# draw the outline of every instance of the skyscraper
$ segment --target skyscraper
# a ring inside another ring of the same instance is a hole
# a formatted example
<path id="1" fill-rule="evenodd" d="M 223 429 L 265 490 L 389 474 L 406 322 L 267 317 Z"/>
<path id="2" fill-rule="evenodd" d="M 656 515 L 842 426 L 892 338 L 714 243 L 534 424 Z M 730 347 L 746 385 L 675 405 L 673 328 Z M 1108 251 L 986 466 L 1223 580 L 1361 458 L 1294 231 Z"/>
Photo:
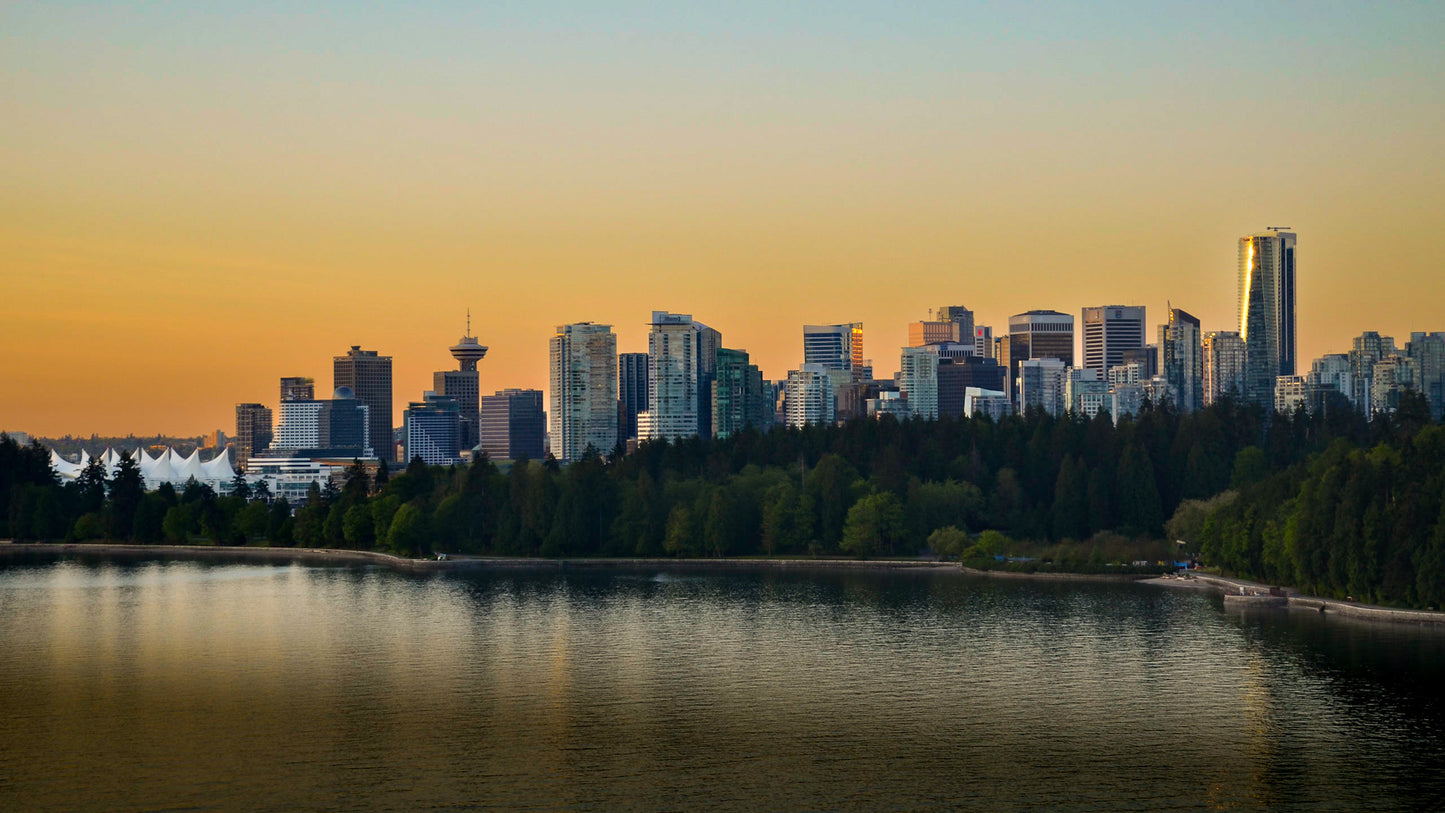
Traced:
<path id="1" fill-rule="evenodd" d="M 897 385 L 908 402 L 908 410 L 910 415 L 930 420 L 937 420 L 939 395 L 938 380 L 939 356 L 922 347 L 906 347 L 901 350 L 900 369 Z"/>
<path id="2" fill-rule="evenodd" d="M 720 348 L 717 353 L 717 372 L 710 393 L 712 427 L 711 434 L 719 439 L 726 438 L 749 426 L 755 426 L 766 430 L 773 422 L 772 391 L 770 386 L 765 387 L 759 368 L 749 362 L 749 354 L 744 350 Z"/>
<path id="3" fill-rule="evenodd" d="M 1206 407 L 1223 397 L 1243 398 L 1245 375 L 1245 344 L 1236 331 L 1211 331 L 1204 335 L 1202 341 L 1202 356 L 1203 402 Z"/>
<path id="4" fill-rule="evenodd" d="M 349 387 L 358 401 L 366 406 L 369 412 L 369 440 L 378 457 L 389 459 L 393 434 L 392 417 L 392 357 L 378 355 L 377 351 L 364 351 L 358 346 L 352 346 L 346 355 L 334 357 L 333 372 L 333 389 Z"/>
<path id="5" fill-rule="evenodd" d="M 835 402 L 829 370 L 821 364 L 805 363 L 801 369 L 790 371 L 786 386 L 786 421 L 789 426 L 800 427 L 810 424 L 832 424 L 835 417 Z"/>
<path id="6" fill-rule="evenodd" d="M 280 378 L 280 401 L 303 400 L 315 400 L 314 378 L 308 377 L 290 376 Z"/>
<path id="7" fill-rule="evenodd" d="M 818 364 L 829 370 L 849 370 L 853 381 L 862 380 L 864 363 L 863 336 L 863 324 L 858 322 L 833 325 L 804 325 L 803 333 L 804 364 Z"/>
<path id="8" fill-rule="evenodd" d="M 1053 358 L 1022 360 L 1018 370 L 1016 403 L 1021 414 L 1033 409 L 1040 409 L 1052 416 L 1063 415 L 1066 409 L 1065 394 L 1065 379 L 1067 368 L 1063 361 Z"/>
<path id="9" fill-rule="evenodd" d="M 971 355 L 948 360 L 941 359 L 937 369 L 938 416 L 957 419 L 965 414 L 966 397 L 968 389 L 972 388 L 999 392 L 1003 391 L 1005 370 L 992 359 Z"/>
<path id="10" fill-rule="evenodd" d="M 1019 366 L 1023 361 L 1053 358 L 1062 361 L 1065 367 L 1074 366 L 1074 319 L 1071 315 L 1049 310 L 1032 310 L 1010 317 L 1008 340 L 1001 349 L 1000 364 L 1006 364 L 1009 369 L 1009 379 L 1005 382 L 1017 392 L 1016 384 Z"/>
<path id="11" fill-rule="evenodd" d="M 540 390 L 520 389 L 507 389 L 481 399 L 480 414 L 480 448 L 491 460 L 540 460 L 545 454 L 543 442 L 544 428 L 543 394 Z"/>
<path id="12" fill-rule="evenodd" d="M 975 348 L 974 355 L 982 358 L 995 359 L 995 343 L 991 326 L 982 326 L 976 325 L 973 332 Z"/>
<path id="13" fill-rule="evenodd" d="M 653 311 L 649 338 L 649 391 L 647 415 L 639 429 L 640 436 L 646 428 L 646 439 L 665 439 L 672 441 L 697 434 L 699 423 L 699 334 L 689 314 L 674 314 L 663 311 Z"/>
<path id="14" fill-rule="evenodd" d="M 697 366 L 697 409 L 698 419 L 695 433 L 704 437 L 711 436 L 713 428 L 711 391 L 717 375 L 718 355 L 721 348 L 722 333 L 694 319 L 692 324 L 696 334 Z"/>
<path id="15" fill-rule="evenodd" d="M 649 357 L 648 353 L 619 353 L 619 396 L 621 409 L 619 430 L 622 441 L 638 438 L 638 415 L 648 410 L 649 385 L 648 364 Z"/>
<path id="16" fill-rule="evenodd" d="M 1159 327 L 1159 342 L 1162 371 L 1168 385 L 1170 396 L 1180 411 L 1186 412 L 1196 411 L 1203 408 L 1203 358 L 1200 320 L 1181 309 L 1170 307 L 1169 312 L 1169 322 Z"/>
<path id="17" fill-rule="evenodd" d="M 1273 391 L 1277 377 L 1294 375 L 1296 371 L 1295 277 L 1296 273 L 1296 236 L 1293 232 L 1273 228 L 1239 239 L 1239 331 L 1246 348 L 1245 398 L 1270 410 L 1274 405 Z"/>
<path id="18" fill-rule="evenodd" d="M 427 391 L 422 402 L 410 402 L 404 413 L 403 437 L 407 461 L 418 458 L 430 465 L 449 465 L 460 462 L 460 414 L 458 406 L 454 399 Z"/>
<path id="19" fill-rule="evenodd" d="M 235 462 L 238 468 L 244 468 L 250 457 L 269 448 L 271 444 L 273 411 L 259 403 L 236 403 Z"/>
<path id="20" fill-rule="evenodd" d="M 950 323 L 956 326 L 953 341 L 968 341 L 969 337 L 974 335 L 974 312 L 965 307 L 956 305 L 954 306 L 944 306 L 937 309 L 936 317 L 939 321 Z"/>
<path id="21" fill-rule="evenodd" d="M 1101 380 L 1106 376 L 1108 369 L 1125 363 L 1124 356 L 1126 351 L 1145 347 L 1146 309 L 1142 306 L 1113 306 L 1085 307 L 1082 312 L 1083 330 L 1083 368 L 1095 370 Z"/>
<path id="22" fill-rule="evenodd" d="M 609 326 L 583 322 L 558 326 L 549 343 L 550 366 L 549 421 L 551 452 L 560 462 L 570 462 L 581 458 L 589 445 L 603 455 L 609 454 L 618 443 L 618 414 L 616 337 Z"/>
<path id="23" fill-rule="evenodd" d="M 1409 341 L 1406 345 L 1406 354 L 1414 362 L 1416 376 L 1415 387 L 1428 399 L 1433 419 L 1439 422 L 1445 413 L 1445 332 L 1413 332 Z"/>
<path id="24" fill-rule="evenodd" d="M 458 363 L 458 369 L 451 371 L 438 371 L 433 374 L 433 389 L 437 395 L 454 399 L 457 405 L 459 414 L 459 447 L 468 451 L 479 443 L 479 408 L 480 386 L 478 364 L 486 355 L 488 347 L 480 345 L 477 339 L 470 335 L 470 319 L 468 314 L 466 334 L 449 351 Z"/>

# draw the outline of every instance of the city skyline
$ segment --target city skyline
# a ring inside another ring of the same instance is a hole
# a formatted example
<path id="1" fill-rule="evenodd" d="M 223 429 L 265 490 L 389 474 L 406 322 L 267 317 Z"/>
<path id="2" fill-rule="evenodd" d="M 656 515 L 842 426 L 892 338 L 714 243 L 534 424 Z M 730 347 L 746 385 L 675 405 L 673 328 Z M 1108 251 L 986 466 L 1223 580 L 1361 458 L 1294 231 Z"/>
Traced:
<path id="1" fill-rule="evenodd" d="M 1284 10 L 1289 32 L 1239 24 L 1269 10 L 1224 4 L 1163 10 L 1148 5 L 910 8 L 880 16 L 859 5 L 709 10 L 480 9 L 428 2 L 400 10 L 323 8 L 278 15 L 225 4 L 183 14 L 120 7 L 90 14 L 51 4 L 7 10 L 0 69 L 10 81 L 0 142 L 0 427 L 40 434 L 201 433 L 230 425 L 234 404 L 261 401 L 282 374 L 329 380 L 324 360 L 356 344 L 394 357 L 393 419 L 428 386 L 472 308 L 473 332 L 489 348 L 480 389 L 545 388 L 549 328 L 582 319 L 615 325 L 621 353 L 645 350 L 648 311 L 692 312 L 776 380 L 798 365 L 797 325 L 863 321 L 878 375 L 890 375 L 909 324 L 940 303 L 964 304 L 999 335 L 1009 315 L 1036 308 L 1073 313 L 1106 302 L 1147 306 L 1153 328 L 1169 302 L 1199 317 L 1204 331 L 1236 330 L 1237 239 L 1281 223 L 1302 235 L 1297 352 L 1301 366 L 1370 329 L 1395 337 L 1432 328 L 1445 295 L 1445 213 L 1437 191 L 1444 186 L 1445 11 L 1434 6 Z"/>

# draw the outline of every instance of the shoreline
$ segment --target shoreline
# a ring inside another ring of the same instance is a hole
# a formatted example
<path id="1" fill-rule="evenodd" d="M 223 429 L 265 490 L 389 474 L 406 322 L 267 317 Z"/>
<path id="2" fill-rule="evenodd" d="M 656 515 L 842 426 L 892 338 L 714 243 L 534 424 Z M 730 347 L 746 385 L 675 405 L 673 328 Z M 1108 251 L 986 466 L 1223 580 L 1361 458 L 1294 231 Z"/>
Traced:
<path id="1" fill-rule="evenodd" d="M 1284 588 L 1285 599 L 1282 608 L 1315 612 L 1330 616 L 1396 624 L 1433 625 L 1445 625 L 1445 612 L 1394 608 L 1306 595 L 1293 588 Z M 1248 592 L 1269 591 L 1270 585 L 1242 579 L 1202 573 L 1191 573 L 1187 577 L 1165 576 L 1145 580 L 1141 583 L 1175 589 L 1212 590 L 1224 595 L 1237 595 Z M 1262 607 L 1241 609 L 1269 609 Z"/>

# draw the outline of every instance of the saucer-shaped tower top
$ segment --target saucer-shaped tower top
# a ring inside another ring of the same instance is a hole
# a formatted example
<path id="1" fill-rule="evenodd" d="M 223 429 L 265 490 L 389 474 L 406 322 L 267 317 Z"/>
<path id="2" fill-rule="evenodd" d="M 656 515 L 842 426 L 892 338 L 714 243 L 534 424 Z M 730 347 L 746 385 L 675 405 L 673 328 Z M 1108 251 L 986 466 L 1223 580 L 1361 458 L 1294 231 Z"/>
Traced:
<path id="1" fill-rule="evenodd" d="M 478 362 L 483 359 L 488 350 L 487 346 L 480 345 L 477 338 L 470 336 L 470 316 L 468 310 L 467 321 L 467 335 L 461 338 L 458 343 L 450 348 L 450 352 L 459 364 L 459 369 L 463 371 L 476 371 Z"/>

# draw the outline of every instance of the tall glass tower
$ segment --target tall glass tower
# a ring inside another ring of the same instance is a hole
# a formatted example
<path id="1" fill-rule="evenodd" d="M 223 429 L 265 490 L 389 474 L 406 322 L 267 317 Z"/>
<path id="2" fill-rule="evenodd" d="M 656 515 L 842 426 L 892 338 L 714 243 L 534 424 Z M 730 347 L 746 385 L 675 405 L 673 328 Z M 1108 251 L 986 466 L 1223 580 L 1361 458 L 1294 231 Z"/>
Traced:
<path id="1" fill-rule="evenodd" d="M 1275 380 L 1279 376 L 1295 375 L 1297 365 L 1295 281 L 1296 257 L 1296 234 L 1285 229 L 1271 228 L 1263 232 L 1243 237 L 1239 239 L 1239 331 L 1246 348 L 1245 399 L 1272 410 Z"/>

